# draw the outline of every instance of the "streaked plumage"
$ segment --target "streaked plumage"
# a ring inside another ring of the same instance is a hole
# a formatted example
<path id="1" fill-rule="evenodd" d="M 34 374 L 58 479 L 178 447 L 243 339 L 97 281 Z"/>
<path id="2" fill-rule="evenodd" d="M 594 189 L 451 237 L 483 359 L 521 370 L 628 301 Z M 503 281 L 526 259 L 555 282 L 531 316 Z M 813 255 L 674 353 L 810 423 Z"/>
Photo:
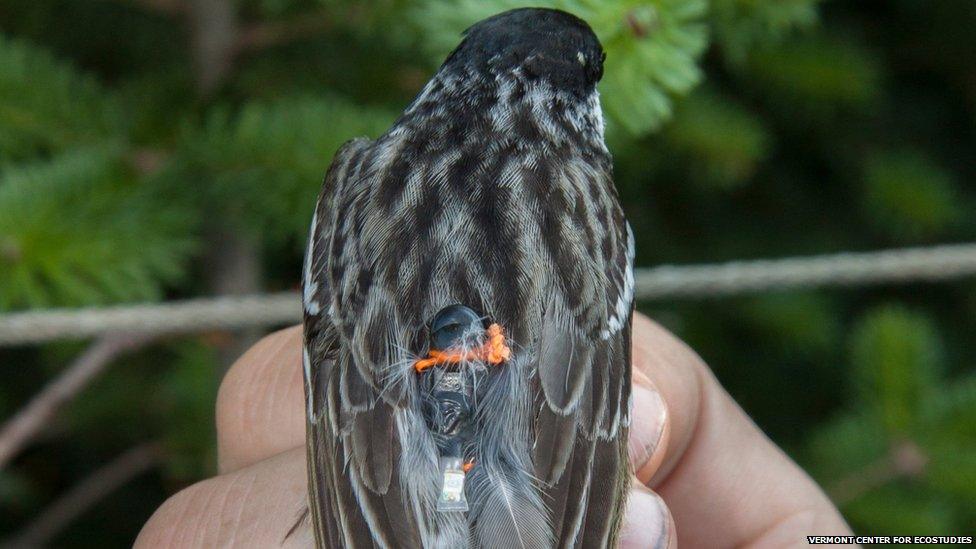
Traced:
<path id="1" fill-rule="evenodd" d="M 595 85 L 602 74 L 603 49 L 587 25 L 572 15 L 550 10 L 526 9 L 507 12 L 476 24 L 394 126 L 376 140 L 349 141 L 334 156 L 312 222 L 304 275 L 305 337 L 310 507 L 318 545 L 331 547 L 601 547 L 615 540 L 629 481 L 626 448 L 629 420 L 633 242 L 613 187 L 611 159 L 603 141 L 603 121 Z M 440 485 L 437 445 L 424 416 L 424 396 L 413 362 L 428 353 L 429 323 L 438 310 L 461 303 L 505 328 L 512 358 L 499 366 L 463 365 L 461 371 L 478 371 L 474 442 L 475 464 L 465 483 L 469 512 L 437 512 L 434 506 Z"/>

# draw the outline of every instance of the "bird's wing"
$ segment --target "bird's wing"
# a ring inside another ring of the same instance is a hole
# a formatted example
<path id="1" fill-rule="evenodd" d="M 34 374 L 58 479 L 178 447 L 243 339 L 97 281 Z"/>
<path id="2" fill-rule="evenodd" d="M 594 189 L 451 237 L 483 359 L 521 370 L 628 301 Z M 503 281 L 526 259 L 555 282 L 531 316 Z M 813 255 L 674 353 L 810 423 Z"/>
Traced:
<path id="1" fill-rule="evenodd" d="M 418 547 L 417 526 L 404 505 L 399 482 L 393 479 L 392 470 L 400 451 L 394 431 L 393 408 L 380 394 L 375 378 L 359 363 L 343 341 L 343 325 L 336 311 L 344 307 L 334 282 L 341 266 L 336 261 L 349 230 L 348 223 L 366 168 L 362 157 L 372 144 L 367 139 L 349 141 L 338 151 L 326 177 L 312 222 L 303 278 L 303 299 L 305 311 L 304 360 L 306 395 L 310 503 L 317 545 L 326 548 Z"/>
<path id="2" fill-rule="evenodd" d="M 553 258 L 561 268 L 549 286 L 536 352 L 538 382 L 541 389 L 537 398 L 533 461 L 536 476 L 545 484 L 559 546 L 597 547 L 616 536 L 629 479 L 626 448 L 629 423 L 631 352 L 630 339 L 634 289 L 633 274 L 634 239 L 617 201 L 608 169 L 586 172 L 606 193 L 588 193 L 584 185 L 561 185 L 563 189 L 576 189 L 577 196 L 556 199 L 576 205 L 564 208 L 550 208 L 548 214 L 561 216 L 548 224 L 553 228 L 551 245 L 546 246 L 552 255 L 569 254 L 567 258 Z M 562 177 L 572 177 L 571 168 Z"/>

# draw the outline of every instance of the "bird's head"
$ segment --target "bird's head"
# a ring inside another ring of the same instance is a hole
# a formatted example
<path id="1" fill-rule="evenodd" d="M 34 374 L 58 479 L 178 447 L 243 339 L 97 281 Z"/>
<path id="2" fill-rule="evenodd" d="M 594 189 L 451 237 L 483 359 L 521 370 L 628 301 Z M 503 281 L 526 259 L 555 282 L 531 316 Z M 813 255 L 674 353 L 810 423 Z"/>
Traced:
<path id="1" fill-rule="evenodd" d="M 604 51 L 597 37 L 585 21 L 571 14 L 557 10 L 537 8 L 523 8 L 505 12 L 478 22 L 464 32 L 465 38 L 444 63 L 442 70 L 456 70 L 471 71 L 489 78 L 519 72 L 526 78 L 546 81 L 558 90 L 584 96 L 593 91 L 603 72 Z"/>

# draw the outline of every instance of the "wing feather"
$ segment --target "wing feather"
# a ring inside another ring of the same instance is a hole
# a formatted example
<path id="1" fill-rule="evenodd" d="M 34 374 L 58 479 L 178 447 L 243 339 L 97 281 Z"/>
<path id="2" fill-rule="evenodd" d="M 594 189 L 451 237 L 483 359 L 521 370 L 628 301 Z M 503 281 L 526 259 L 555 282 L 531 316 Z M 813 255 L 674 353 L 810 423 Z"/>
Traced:
<path id="1" fill-rule="evenodd" d="M 594 346 L 565 316 L 559 314 L 551 307 L 545 315 L 540 336 L 538 355 L 540 381 L 547 403 L 554 412 L 564 415 L 572 413 L 579 402 L 584 388 L 589 380 L 594 350 Z"/>
<path id="2" fill-rule="evenodd" d="M 418 547 L 417 524 L 409 514 L 399 484 L 393 481 L 394 463 L 398 460 L 399 448 L 394 433 L 393 407 L 378 397 L 368 366 L 356 363 L 355 354 L 378 360 L 377 349 L 353 354 L 344 342 L 335 315 L 337 299 L 328 274 L 331 259 L 337 244 L 335 236 L 344 223 L 340 214 L 349 189 L 361 169 L 358 163 L 371 142 L 361 139 L 351 141 L 340 148 L 327 174 L 312 223 L 303 276 L 303 298 L 305 313 L 304 363 L 308 417 L 308 460 L 310 504 L 317 545 L 328 548 Z M 354 291 L 362 293 L 368 281 L 360 274 Z"/>
<path id="3" fill-rule="evenodd" d="M 563 241 L 588 243 L 585 257 L 595 258 L 591 264 L 581 260 L 579 268 L 565 271 L 548 286 L 549 302 L 539 335 L 537 373 L 542 402 L 536 416 L 534 458 L 537 476 L 548 486 L 549 503 L 553 509 L 554 526 L 561 547 L 601 547 L 609 539 L 613 545 L 620 524 L 629 475 L 626 448 L 630 386 L 630 334 L 633 305 L 633 236 L 613 195 L 591 205 L 587 213 L 568 218 L 562 223 Z M 602 299 L 580 300 L 566 294 L 570 289 L 588 286 L 569 279 L 578 276 L 590 277 Z M 609 172 L 592 176 L 609 185 Z M 576 223 L 576 241 L 565 234 Z"/>
<path id="4" fill-rule="evenodd" d="M 577 432 L 577 421 L 575 417 L 559 414 L 551 410 L 547 405 L 543 404 L 537 413 L 535 428 L 537 435 L 533 451 L 533 458 L 536 477 L 547 484 L 554 484 L 565 472 L 567 465 L 575 450 L 574 446 Z"/>
<path id="5" fill-rule="evenodd" d="M 581 528 L 579 546 L 585 548 L 616 547 L 617 527 L 617 518 L 622 514 L 624 498 L 619 497 L 621 490 L 626 490 L 626 483 L 630 481 L 626 462 L 627 457 L 616 440 L 599 440 L 594 443 L 594 451 L 592 476 L 600 481 L 591 483 L 586 504 L 587 512 Z"/>

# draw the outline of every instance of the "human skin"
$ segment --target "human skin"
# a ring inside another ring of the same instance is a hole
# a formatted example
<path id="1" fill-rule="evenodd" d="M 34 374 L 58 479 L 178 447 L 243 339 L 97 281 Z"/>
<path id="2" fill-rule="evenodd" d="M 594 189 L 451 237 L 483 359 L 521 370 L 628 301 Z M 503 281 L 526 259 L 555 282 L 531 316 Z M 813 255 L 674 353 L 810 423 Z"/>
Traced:
<path id="1" fill-rule="evenodd" d="M 621 538 L 621 547 L 707 547 L 806 547 L 806 535 L 850 535 L 850 530 L 820 487 L 762 433 L 730 397 L 696 353 L 656 323 L 639 314 L 633 318 L 634 404 L 629 453 L 635 473 Z M 295 523 L 306 499 L 305 424 L 300 327 L 294 327 L 266 336 L 234 364 L 221 385 L 216 405 L 219 475 L 190 486 L 168 499 L 147 522 L 135 543 L 136 548 L 239 546 L 243 547 L 312 546 L 311 529 L 303 527 L 285 540 L 285 535 Z"/>

